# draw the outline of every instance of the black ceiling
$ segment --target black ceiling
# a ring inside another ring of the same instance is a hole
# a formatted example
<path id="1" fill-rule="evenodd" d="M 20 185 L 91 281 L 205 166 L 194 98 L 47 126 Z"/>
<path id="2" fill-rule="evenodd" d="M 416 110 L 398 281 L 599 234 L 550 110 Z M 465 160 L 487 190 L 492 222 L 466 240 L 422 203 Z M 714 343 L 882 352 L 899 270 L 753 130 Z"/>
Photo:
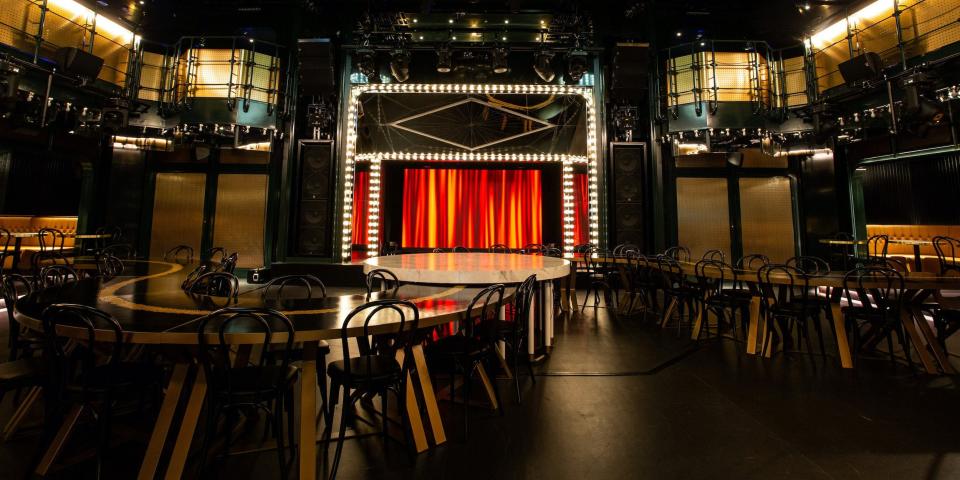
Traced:
<path id="1" fill-rule="evenodd" d="M 478 0 L 389 0 L 367 1 L 343 0 L 142 0 L 87 0 L 95 9 L 125 20 L 136 27 L 148 40 L 170 42 L 183 35 L 231 35 L 245 33 L 266 40 L 285 42 L 298 37 L 324 36 L 335 37 L 338 33 L 351 31 L 365 12 L 397 12 L 502 14 L 514 12 L 531 12 L 584 14 L 592 18 L 597 39 L 601 43 L 629 40 L 652 41 L 661 46 L 692 41 L 699 36 L 710 39 L 766 40 L 776 47 L 795 45 L 810 28 L 856 0 L 813 0 L 809 10 L 802 10 L 803 0 Z"/>

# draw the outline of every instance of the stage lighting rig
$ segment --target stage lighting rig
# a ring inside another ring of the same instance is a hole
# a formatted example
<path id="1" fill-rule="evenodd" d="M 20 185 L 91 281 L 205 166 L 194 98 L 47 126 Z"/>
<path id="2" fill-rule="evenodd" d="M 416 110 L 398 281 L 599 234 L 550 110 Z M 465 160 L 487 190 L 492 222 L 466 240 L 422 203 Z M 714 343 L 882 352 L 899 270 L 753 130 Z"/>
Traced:
<path id="1" fill-rule="evenodd" d="M 579 48 L 576 48 L 567 54 L 567 73 L 570 80 L 575 83 L 579 82 L 583 76 L 588 70 L 588 56 L 587 52 Z"/>
<path id="2" fill-rule="evenodd" d="M 924 137 L 930 127 L 938 126 L 944 120 L 945 112 L 940 103 L 928 98 L 927 91 L 931 89 L 931 81 L 923 72 L 916 72 L 904 77 L 902 84 L 904 94 L 902 108 L 902 112 L 904 128 L 911 133 Z"/>
<path id="3" fill-rule="evenodd" d="M 19 66 L 5 58 L 0 58 L 0 114 L 5 114 L 11 112 L 15 109 L 18 98 L 18 93 L 21 73 Z"/>
<path id="4" fill-rule="evenodd" d="M 492 71 L 496 74 L 501 74 L 509 72 L 508 57 L 508 51 L 506 47 L 502 46 L 497 46 L 492 49 L 490 54 Z"/>
<path id="5" fill-rule="evenodd" d="M 401 47 L 395 50 L 391 54 L 390 69 L 392 75 L 397 82 L 402 83 L 409 79 L 410 69 L 410 58 L 411 56 L 409 51 Z"/>
<path id="6" fill-rule="evenodd" d="M 379 83 L 379 74 L 376 62 L 376 52 L 372 49 L 365 47 L 359 49 L 355 52 L 354 63 L 356 70 L 367 78 L 369 83 Z"/>
<path id="7" fill-rule="evenodd" d="M 554 80 L 556 73 L 553 67 L 552 62 L 554 54 L 552 52 L 542 49 L 535 54 L 533 68 L 538 77 L 545 82 L 549 83 Z"/>
<path id="8" fill-rule="evenodd" d="M 453 58 L 452 51 L 449 45 L 441 45 L 437 50 L 437 65 L 436 69 L 438 73 L 448 73 L 452 71 Z"/>

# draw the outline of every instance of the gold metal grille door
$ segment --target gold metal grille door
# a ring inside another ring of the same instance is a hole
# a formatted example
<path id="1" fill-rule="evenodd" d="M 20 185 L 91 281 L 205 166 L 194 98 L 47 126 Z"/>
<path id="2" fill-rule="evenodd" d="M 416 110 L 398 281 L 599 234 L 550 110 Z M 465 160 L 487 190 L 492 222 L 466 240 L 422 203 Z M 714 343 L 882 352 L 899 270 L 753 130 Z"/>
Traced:
<path id="1" fill-rule="evenodd" d="M 730 252 L 730 228 L 727 181 L 725 178 L 677 178 L 677 204 L 678 238 L 679 245 L 687 247 L 690 251 L 692 258 L 699 259 L 706 250 L 717 249 L 723 251 L 729 260 Z"/>
<path id="2" fill-rule="evenodd" d="M 158 173 L 156 177 L 150 249 L 150 257 L 159 259 L 166 251 L 181 244 L 190 246 L 199 252 L 201 243 L 206 175 L 201 173 Z"/>
<path id="3" fill-rule="evenodd" d="M 221 174 L 218 178 L 216 205 L 213 238 L 213 245 L 225 248 L 227 253 L 237 252 L 239 256 L 238 266 L 242 268 L 258 267 L 263 265 L 264 245 L 264 234 L 267 196 L 268 176 L 264 174 Z"/>
<path id="4" fill-rule="evenodd" d="M 769 256 L 772 262 L 781 263 L 795 255 L 795 243 L 792 192 L 789 178 L 780 176 L 767 178 L 739 178 L 742 240 L 744 255 L 759 253 Z"/>

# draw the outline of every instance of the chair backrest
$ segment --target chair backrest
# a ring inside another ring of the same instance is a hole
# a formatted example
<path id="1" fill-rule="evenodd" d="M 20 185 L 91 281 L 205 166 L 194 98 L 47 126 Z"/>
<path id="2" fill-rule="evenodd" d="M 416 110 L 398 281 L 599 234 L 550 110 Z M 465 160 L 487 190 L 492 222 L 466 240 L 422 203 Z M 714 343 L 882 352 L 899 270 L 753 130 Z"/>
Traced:
<path id="1" fill-rule="evenodd" d="M 395 297 L 401 285 L 398 279 L 394 273 L 387 269 L 374 269 L 367 273 L 365 278 L 366 292 L 366 298 L 369 300 L 374 290 L 375 283 L 379 282 L 379 287 L 376 291 L 387 293 L 391 297 Z"/>
<path id="2" fill-rule="evenodd" d="M 31 271 L 33 275 L 37 276 L 44 267 L 54 265 L 70 265 L 71 263 L 70 258 L 65 255 L 64 252 L 55 250 L 48 250 L 35 252 L 31 258 Z"/>
<path id="3" fill-rule="evenodd" d="M 478 292 L 469 304 L 464 317 L 459 326 L 459 333 L 469 337 L 478 337 L 494 341 L 497 332 L 496 326 L 505 291 L 505 284 L 493 284 Z"/>
<path id="4" fill-rule="evenodd" d="M 511 253 L 510 248 L 505 244 L 494 244 L 489 247 L 489 253 Z"/>
<path id="5" fill-rule="evenodd" d="M 711 296 L 720 294 L 726 280 L 736 280 L 735 272 L 733 268 L 719 260 L 703 259 L 696 263 L 695 268 L 695 276 L 697 280 L 698 287 L 702 293 Z"/>
<path id="6" fill-rule="evenodd" d="M 285 387 L 287 368 L 291 361 L 291 354 L 296 330 L 290 319 L 276 310 L 261 308 L 228 307 L 213 312 L 200 318 L 197 329 L 201 363 L 212 386 L 224 388 L 231 397 L 235 392 L 231 380 L 230 370 L 234 367 L 231 361 L 231 344 L 227 337 L 232 334 L 255 334 L 263 336 L 260 343 L 264 352 L 273 352 L 274 355 L 261 355 L 257 366 L 264 367 L 269 363 L 273 366 L 279 358 L 279 368 L 273 368 L 268 371 L 273 374 L 273 378 L 269 378 L 269 383 L 276 391 Z M 287 337 L 282 341 L 285 348 L 281 350 L 271 348 L 271 344 L 278 343 L 276 337 L 279 332 Z M 238 365 L 243 368 L 248 365 Z"/>
<path id="7" fill-rule="evenodd" d="M 191 272 L 189 272 L 181 284 L 181 289 L 189 292 L 191 287 L 196 281 L 202 275 L 209 272 L 210 268 L 209 264 L 202 263 L 194 268 Z"/>
<path id="8" fill-rule="evenodd" d="M 691 258 L 690 250 L 685 247 L 681 246 L 674 246 L 666 249 L 663 253 L 664 256 L 671 258 L 678 261 L 685 262 L 689 262 Z"/>
<path id="9" fill-rule="evenodd" d="M 270 280 L 267 284 L 263 286 L 262 295 L 263 298 L 272 298 L 278 301 L 284 301 L 284 288 L 289 287 L 297 287 L 302 286 L 306 293 L 306 299 L 310 299 L 314 298 L 314 287 L 318 287 L 319 298 L 326 298 L 326 291 L 325 286 L 321 280 L 313 275 L 306 274 L 304 275 L 288 275 L 275 278 Z"/>
<path id="10" fill-rule="evenodd" d="M 105 312 L 89 306 L 74 304 L 52 304 L 41 313 L 44 337 L 44 355 L 47 360 L 48 370 L 47 374 L 50 390 L 55 395 L 62 394 L 62 388 L 74 380 L 78 380 L 85 396 L 89 386 L 89 375 L 97 365 L 97 346 L 109 343 L 109 347 L 101 350 L 108 363 L 115 365 L 120 363 L 124 355 L 124 332 L 118 321 Z M 64 338 L 58 335 L 57 330 L 61 326 L 78 327 L 86 331 L 85 341 L 76 343 L 76 349 L 70 351 Z M 73 359 L 79 359 L 79 371 L 74 375 L 72 363 Z M 97 332 L 101 331 L 99 344 L 97 340 Z M 110 339 L 102 333 L 104 331 L 109 332 Z"/>
<path id="11" fill-rule="evenodd" d="M 94 233 L 98 236 L 95 241 L 96 251 L 100 252 L 109 246 L 115 244 L 121 240 L 122 236 L 122 229 L 118 226 L 103 226 L 96 229 Z M 108 235 L 110 237 L 102 238 L 98 237 L 104 235 Z"/>
<path id="12" fill-rule="evenodd" d="M 99 251 L 100 255 L 110 255 L 120 259 L 133 259 L 136 255 L 135 250 L 131 244 L 125 243 L 115 243 L 106 246 Z"/>
<path id="13" fill-rule="evenodd" d="M 529 255 L 542 255 L 546 247 L 544 245 L 540 244 L 531 243 L 524 246 L 521 253 Z"/>
<path id="14" fill-rule="evenodd" d="M 795 301 L 799 301 L 801 305 L 805 305 L 809 294 L 809 276 L 794 266 L 785 264 L 768 264 L 761 267 L 757 272 L 758 286 L 764 305 L 774 305 L 783 307 Z"/>
<path id="15" fill-rule="evenodd" d="M 664 255 L 657 255 L 657 268 L 659 273 L 660 287 L 666 290 L 671 290 L 675 288 L 686 286 L 686 277 L 684 274 L 683 269 L 678 260 L 670 256 Z"/>
<path id="16" fill-rule="evenodd" d="M 726 259 L 725 254 L 723 251 L 716 249 L 712 249 L 705 251 L 703 255 L 701 256 L 701 260 L 711 260 L 723 262 L 725 263 Z"/>
<path id="17" fill-rule="evenodd" d="M 178 263 L 191 263 L 194 258 L 194 250 L 192 247 L 185 245 L 179 245 L 174 247 L 166 252 L 163 257 L 164 261 L 168 261 Z"/>
<path id="18" fill-rule="evenodd" d="M 186 288 L 188 293 L 201 295 L 226 297 L 228 299 L 232 298 L 236 303 L 239 291 L 239 279 L 231 273 L 220 271 L 218 272 L 208 272 L 201 275 Z"/>
<path id="19" fill-rule="evenodd" d="M 559 258 L 563 257 L 563 252 L 560 248 L 556 247 L 548 247 L 544 249 L 543 254 L 545 256 L 555 257 Z"/>
<path id="20" fill-rule="evenodd" d="M 62 286 L 68 283 L 77 281 L 79 276 L 72 266 L 64 264 L 55 264 L 43 267 L 37 276 L 34 280 L 36 285 L 40 288 L 47 288 L 57 286 Z"/>
<path id="21" fill-rule="evenodd" d="M 219 266 L 219 271 L 225 272 L 233 274 L 237 266 L 238 260 L 238 252 L 234 252 L 222 260 Z"/>
<path id="22" fill-rule="evenodd" d="M 381 299 L 368 302 L 353 309 L 347 316 L 341 326 L 341 335 L 344 372 L 347 376 L 351 376 L 350 357 L 351 359 L 349 338 L 356 337 L 359 342 L 363 343 L 371 337 L 371 322 L 376 321 L 375 325 L 382 326 L 384 320 L 393 320 L 389 323 L 390 328 L 383 327 L 386 332 L 381 330 L 378 334 L 384 341 L 377 342 L 378 354 L 393 358 L 397 350 L 407 348 L 413 344 L 419 321 L 419 311 L 415 304 L 408 300 L 392 299 Z M 350 333 L 358 328 L 362 329 L 359 335 Z M 362 314 L 362 322 L 353 321 Z M 410 358 L 409 351 L 404 358 Z M 363 344 L 360 349 L 364 350 Z"/>
<path id="23" fill-rule="evenodd" d="M 828 262 L 821 258 L 813 256 L 796 256 L 788 259 L 785 263 L 785 265 L 793 267 L 803 274 L 812 277 L 818 277 L 828 275 L 831 270 Z"/>
<path id="24" fill-rule="evenodd" d="M 43 227 L 38 232 L 38 243 L 41 252 L 62 252 L 64 248 L 66 237 L 64 233 L 57 229 L 49 227 Z"/>
<path id="25" fill-rule="evenodd" d="M 952 273 L 960 273 L 960 264 L 958 264 L 957 254 L 960 253 L 960 239 L 944 236 L 938 236 L 933 238 L 932 242 L 935 249 L 940 267 L 940 273 L 944 275 Z"/>
<path id="26" fill-rule="evenodd" d="M 585 244 L 581 244 L 577 245 L 574 246 L 574 253 L 577 254 L 583 254 L 590 250 L 591 249 L 595 248 L 594 244 L 586 243 Z"/>
<path id="27" fill-rule="evenodd" d="M 615 257 L 625 257 L 628 253 L 633 252 L 639 252 L 640 250 L 638 246 L 632 243 L 623 243 L 615 246 L 612 252 Z"/>
<path id="28" fill-rule="evenodd" d="M 124 265 L 121 259 L 108 254 L 106 255 L 100 255 L 97 259 L 97 266 L 98 276 L 105 281 L 110 280 L 122 274 L 124 270 Z"/>
<path id="29" fill-rule="evenodd" d="M 20 297 L 32 293 L 33 288 L 29 280 L 24 276 L 17 274 L 8 274 L 4 275 L 0 275 L 0 296 L 3 300 L 7 314 L 9 330 L 8 338 L 9 354 L 9 360 L 12 361 L 18 359 L 19 349 L 19 338 L 21 331 L 21 327 L 15 317 L 14 312 L 16 303 Z"/>
<path id="30" fill-rule="evenodd" d="M 531 275 L 524 280 L 516 289 L 514 295 L 512 308 L 513 312 L 512 332 L 515 342 L 519 340 L 525 333 L 529 317 L 533 307 L 534 297 L 537 287 L 537 280 L 536 275 Z"/>
<path id="31" fill-rule="evenodd" d="M 870 266 L 857 268 L 846 273 L 843 280 L 843 286 L 848 305 L 854 306 L 853 292 L 856 294 L 862 310 L 876 314 L 890 315 L 891 318 L 899 318 L 900 310 L 902 303 L 902 293 L 905 289 L 904 280 L 902 274 L 891 268 Z"/>
<path id="32" fill-rule="evenodd" d="M 212 247 L 204 252 L 201 256 L 201 261 L 206 261 L 218 263 L 223 263 L 227 259 L 227 255 L 226 251 L 224 247 Z"/>
<path id="33" fill-rule="evenodd" d="M 770 263 L 769 257 L 763 254 L 750 254 L 744 256 L 737 260 L 735 267 L 742 270 L 749 270 L 753 271 L 757 270 L 761 267 Z"/>
<path id="34" fill-rule="evenodd" d="M 881 234 L 877 234 L 868 238 L 867 245 L 867 256 L 870 256 L 882 258 L 886 258 L 888 250 L 888 245 L 889 239 L 887 235 Z"/>
<path id="35" fill-rule="evenodd" d="M 439 247 L 432 249 L 432 253 L 447 253 L 445 249 Z"/>
<path id="36" fill-rule="evenodd" d="M 460 246 L 454 246 L 452 250 L 453 253 L 468 253 L 469 251 L 466 247 Z"/>

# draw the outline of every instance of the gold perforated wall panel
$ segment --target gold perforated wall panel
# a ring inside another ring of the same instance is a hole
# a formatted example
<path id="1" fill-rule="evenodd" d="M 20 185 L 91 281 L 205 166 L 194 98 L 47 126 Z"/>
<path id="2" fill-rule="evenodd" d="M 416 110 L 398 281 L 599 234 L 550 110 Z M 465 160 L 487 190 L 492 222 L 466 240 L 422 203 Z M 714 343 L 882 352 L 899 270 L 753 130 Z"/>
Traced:
<path id="1" fill-rule="evenodd" d="M 743 251 L 745 255 L 757 253 L 768 255 L 773 262 L 780 263 L 795 255 L 793 208 L 790 180 L 786 177 L 771 177 L 769 178 L 740 178 L 739 183 Z"/>
<path id="2" fill-rule="evenodd" d="M 677 178 L 677 187 L 678 244 L 689 248 L 692 258 L 700 258 L 705 250 L 718 249 L 730 257 L 730 231 L 727 180 L 723 178 Z"/>
<path id="3" fill-rule="evenodd" d="M 784 76 L 784 88 L 787 106 L 790 107 L 804 105 L 808 103 L 806 77 L 804 70 L 804 57 L 784 58 L 782 65 Z"/>
<path id="4" fill-rule="evenodd" d="M 188 245 L 198 251 L 201 243 L 206 174 L 197 173 L 158 173 L 156 177 L 152 227 L 151 232 L 150 256 L 156 258 L 162 257 L 165 252 L 177 245 Z"/>
<path id="5" fill-rule="evenodd" d="M 163 72 L 162 68 L 163 66 L 164 56 L 160 54 L 149 52 L 143 52 L 141 65 L 139 98 L 143 100 L 155 101 L 159 100 L 161 83 Z"/>
<path id="6" fill-rule="evenodd" d="M 0 0 L 0 43 L 11 46 L 22 51 L 33 51 L 35 44 L 35 39 L 31 36 L 37 33 L 41 9 L 38 5 L 22 0 Z"/>
<path id="7" fill-rule="evenodd" d="M 224 247 L 228 253 L 237 252 L 239 256 L 238 266 L 244 268 L 263 266 L 264 233 L 268 176 L 259 174 L 220 174 L 218 180 L 213 245 Z"/>

